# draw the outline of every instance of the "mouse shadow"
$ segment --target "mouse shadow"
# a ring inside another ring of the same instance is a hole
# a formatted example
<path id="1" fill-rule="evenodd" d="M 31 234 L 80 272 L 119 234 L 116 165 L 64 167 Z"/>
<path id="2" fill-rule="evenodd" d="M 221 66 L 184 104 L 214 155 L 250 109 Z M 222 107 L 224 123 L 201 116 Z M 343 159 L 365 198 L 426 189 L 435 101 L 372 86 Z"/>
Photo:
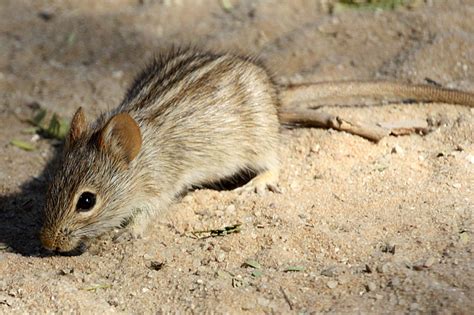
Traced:
<path id="1" fill-rule="evenodd" d="M 24 256 L 48 256 L 51 254 L 43 249 L 39 240 L 39 234 L 42 224 L 42 210 L 44 205 L 47 186 L 50 176 L 54 171 L 58 164 L 62 154 L 63 144 L 53 146 L 53 156 L 48 162 L 39 176 L 37 176 L 22 184 L 19 188 L 19 192 L 12 194 L 0 196 L 0 252 L 12 252 L 20 254 Z"/>

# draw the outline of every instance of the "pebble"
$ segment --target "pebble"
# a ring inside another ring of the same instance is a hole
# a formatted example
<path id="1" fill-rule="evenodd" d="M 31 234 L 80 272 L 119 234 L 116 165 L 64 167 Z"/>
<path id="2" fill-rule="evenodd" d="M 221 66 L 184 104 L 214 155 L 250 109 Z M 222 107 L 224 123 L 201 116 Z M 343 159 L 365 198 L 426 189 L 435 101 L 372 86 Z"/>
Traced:
<path id="1" fill-rule="evenodd" d="M 474 164 L 474 155 L 469 154 L 469 155 L 466 156 L 467 161 L 471 163 L 472 164 Z"/>
<path id="2" fill-rule="evenodd" d="M 230 205 L 226 207 L 225 211 L 227 214 L 231 214 L 235 213 L 236 209 L 235 205 L 231 204 Z"/>
<path id="3" fill-rule="evenodd" d="M 331 289 L 333 289 L 337 287 L 338 283 L 339 282 L 335 281 L 332 280 L 327 282 L 327 287 Z"/>
<path id="4" fill-rule="evenodd" d="M 389 286 L 393 288 L 395 288 L 399 286 L 400 284 L 400 279 L 397 277 L 392 278 L 389 282 Z"/>
<path id="5" fill-rule="evenodd" d="M 204 281 L 202 279 L 198 279 L 197 278 L 196 283 L 200 285 L 204 284 Z"/>
<path id="6" fill-rule="evenodd" d="M 270 302 L 271 301 L 263 297 L 258 297 L 257 299 L 257 303 L 262 306 L 268 306 Z"/>
<path id="7" fill-rule="evenodd" d="M 312 153 L 316 153 L 320 151 L 321 147 L 319 144 L 317 144 L 313 146 L 310 148 L 310 150 Z"/>
<path id="8" fill-rule="evenodd" d="M 38 134 L 34 134 L 31 138 L 30 141 L 32 142 L 36 142 L 40 140 L 40 136 Z"/>
<path id="9" fill-rule="evenodd" d="M 398 144 L 396 145 L 391 149 L 391 153 L 394 154 L 398 154 L 403 155 L 404 153 L 404 151 Z"/>
<path id="10" fill-rule="evenodd" d="M 348 283 L 350 279 L 348 278 L 350 277 L 344 276 L 340 276 L 338 279 L 338 284 L 342 285 Z"/>
<path id="11" fill-rule="evenodd" d="M 224 245 L 220 247 L 222 248 L 221 249 L 225 252 L 229 252 L 233 249 L 229 246 Z"/>
<path id="12" fill-rule="evenodd" d="M 201 261 L 198 257 L 197 259 L 194 259 L 192 263 L 193 267 L 196 268 L 200 267 L 201 265 Z"/>
<path id="13" fill-rule="evenodd" d="M 387 273 L 389 270 L 390 265 L 387 263 L 385 263 L 385 264 L 377 266 L 377 269 L 376 267 L 377 272 L 382 273 Z"/>
<path id="14" fill-rule="evenodd" d="M 334 277 L 340 273 L 340 272 L 339 268 L 335 266 L 331 266 L 321 271 L 321 275 L 328 277 Z"/>
<path id="15" fill-rule="evenodd" d="M 375 291 L 377 288 L 376 284 L 372 282 L 368 282 L 367 285 L 367 291 L 372 292 L 370 291 Z"/>
<path id="16" fill-rule="evenodd" d="M 222 262 L 224 261 L 226 256 L 224 252 L 219 252 L 216 258 L 216 259 L 218 262 Z"/>
<path id="17" fill-rule="evenodd" d="M 425 262 L 423 266 L 427 268 L 430 268 L 436 261 L 434 257 L 429 257 Z"/>
<path id="18" fill-rule="evenodd" d="M 410 310 L 413 311 L 421 310 L 420 309 L 420 305 L 417 303 L 412 303 L 410 306 Z"/>
<path id="19" fill-rule="evenodd" d="M 149 254 L 147 254 L 147 253 L 143 255 L 143 257 L 145 260 L 149 260 L 153 259 L 153 255 Z"/>

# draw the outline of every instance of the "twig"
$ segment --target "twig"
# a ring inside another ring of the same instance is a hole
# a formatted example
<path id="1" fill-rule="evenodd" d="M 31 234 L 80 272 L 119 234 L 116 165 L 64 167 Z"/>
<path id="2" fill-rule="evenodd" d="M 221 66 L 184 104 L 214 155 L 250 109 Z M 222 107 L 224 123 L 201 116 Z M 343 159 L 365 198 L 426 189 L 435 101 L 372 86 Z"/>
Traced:
<path id="1" fill-rule="evenodd" d="M 390 130 L 376 125 L 354 121 L 349 121 L 344 119 L 339 116 L 335 116 L 324 112 L 318 111 L 300 109 L 294 110 L 287 110 L 282 107 L 279 113 L 280 122 L 284 124 L 296 124 L 311 127 L 332 128 L 336 130 L 343 131 L 360 136 L 369 140 L 376 142 L 380 141 L 384 137 L 390 135 Z"/>
<path id="2" fill-rule="evenodd" d="M 282 286 L 280 286 L 280 290 L 282 293 L 285 300 L 288 304 L 290 308 L 290 310 L 293 310 L 293 305 L 291 301 L 285 291 Z"/>

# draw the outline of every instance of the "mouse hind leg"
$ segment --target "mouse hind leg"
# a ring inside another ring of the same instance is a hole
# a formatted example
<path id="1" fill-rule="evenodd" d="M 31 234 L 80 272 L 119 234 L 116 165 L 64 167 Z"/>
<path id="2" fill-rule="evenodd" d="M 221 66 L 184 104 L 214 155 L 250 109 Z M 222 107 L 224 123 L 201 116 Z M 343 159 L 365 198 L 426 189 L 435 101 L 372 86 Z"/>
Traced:
<path id="1" fill-rule="evenodd" d="M 251 169 L 254 169 L 258 172 L 256 176 L 243 186 L 236 189 L 237 192 L 242 193 L 246 193 L 255 192 L 259 194 L 263 194 L 267 191 L 271 191 L 277 193 L 282 192 L 278 186 L 279 175 L 280 169 L 280 163 L 277 154 L 277 150 L 271 150 L 271 151 L 263 153 L 263 157 L 259 159 Z"/>

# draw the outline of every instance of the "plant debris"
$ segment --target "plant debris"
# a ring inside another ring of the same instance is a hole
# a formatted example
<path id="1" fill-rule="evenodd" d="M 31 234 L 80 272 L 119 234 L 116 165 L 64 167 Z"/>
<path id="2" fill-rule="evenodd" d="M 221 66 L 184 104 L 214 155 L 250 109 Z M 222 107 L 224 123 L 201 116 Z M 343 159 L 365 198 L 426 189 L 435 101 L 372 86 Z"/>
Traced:
<path id="1" fill-rule="evenodd" d="M 95 292 L 100 289 L 107 289 L 112 287 L 112 285 L 108 284 L 94 284 L 88 287 L 81 288 L 81 290 L 88 291 L 93 291 Z"/>
<path id="2" fill-rule="evenodd" d="M 415 2 L 412 0 L 338 0 L 334 8 L 335 10 L 350 9 L 359 9 L 380 10 L 393 10 L 401 6 L 409 6 Z"/>
<path id="3" fill-rule="evenodd" d="M 236 224 L 229 226 L 225 226 L 224 228 L 218 229 L 203 230 L 190 232 L 192 233 L 194 237 L 199 238 L 205 238 L 223 236 L 234 233 L 239 233 L 241 230 L 241 224 Z"/>
<path id="4" fill-rule="evenodd" d="M 231 1 L 229 0 L 221 0 L 220 3 L 220 4 L 222 8 L 225 12 L 229 12 L 232 11 L 233 7 L 233 5 Z"/>
<path id="5" fill-rule="evenodd" d="M 246 267 L 250 267 L 256 269 L 261 269 L 261 267 L 260 263 L 254 260 L 248 260 L 244 262 L 243 266 Z"/>
<path id="6" fill-rule="evenodd" d="M 31 133 L 35 132 L 46 138 L 48 138 L 60 140 L 64 140 L 65 136 L 66 136 L 69 129 L 69 122 L 65 119 L 60 118 L 56 113 L 50 113 L 39 105 L 34 109 L 34 111 L 31 119 L 25 120 L 29 123 L 35 127 L 31 128 L 28 128 L 23 131 L 25 133 Z M 51 117 L 48 123 L 46 117 L 49 116 Z"/>
<path id="7" fill-rule="evenodd" d="M 20 140 L 14 139 L 10 141 L 10 144 L 19 148 L 26 151 L 33 151 L 37 149 L 34 145 L 28 142 Z"/>
<path id="8" fill-rule="evenodd" d="M 282 271 L 286 272 L 300 272 L 305 270 L 306 269 L 302 266 L 290 266 L 288 267 Z"/>
<path id="9" fill-rule="evenodd" d="M 253 277 L 257 278 L 263 275 L 263 271 L 259 269 L 254 269 L 256 270 L 253 270 L 251 274 Z"/>

